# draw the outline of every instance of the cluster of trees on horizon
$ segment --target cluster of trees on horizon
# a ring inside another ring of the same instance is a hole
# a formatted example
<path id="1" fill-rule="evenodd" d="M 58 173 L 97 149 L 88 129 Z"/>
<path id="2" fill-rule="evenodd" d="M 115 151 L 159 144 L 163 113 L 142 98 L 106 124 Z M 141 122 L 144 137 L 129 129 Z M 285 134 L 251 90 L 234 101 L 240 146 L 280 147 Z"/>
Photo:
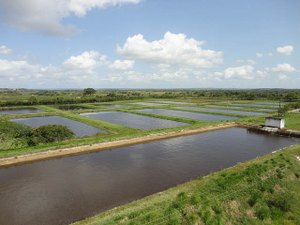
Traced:
<path id="1" fill-rule="evenodd" d="M 37 90 L 15 89 L 0 89 L 0 106 L 3 107 L 7 106 L 28 105 L 49 104 L 53 105 L 58 104 L 72 104 L 81 103 L 104 102 L 123 100 L 129 100 L 153 98 L 165 98 L 172 99 L 179 98 L 183 99 L 188 98 L 211 98 L 239 100 L 249 100 L 262 99 L 291 102 L 300 99 L 300 89 L 296 90 L 288 89 L 239 89 L 234 90 L 226 89 L 182 89 L 164 90 L 166 89 L 156 90 L 145 89 L 136 90 L 138 89 L 126 90 L 119 89 L 113 90 L 98 90 L 91 88 L 87 88 L 82 90 Z"/>

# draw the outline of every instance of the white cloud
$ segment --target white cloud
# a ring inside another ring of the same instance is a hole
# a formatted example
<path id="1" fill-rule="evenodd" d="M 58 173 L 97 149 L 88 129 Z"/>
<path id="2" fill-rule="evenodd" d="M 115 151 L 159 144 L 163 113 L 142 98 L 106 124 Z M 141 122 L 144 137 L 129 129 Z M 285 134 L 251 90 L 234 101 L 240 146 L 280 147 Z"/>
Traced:
<path id="1" fill-rule="evenodd" d="M 223 53 L 219 51 L 209 50 L 205 50 L 200 47 L 204 43 L 191 38 L 187 38 L 185 34 L 175 34 L 168 32 L 166 32 L 163 38 L 159 40 L 153 41 L 148 41 L 144 39 L 143 35 L 139 34 L 131 37 L 128 37 L 123 47 L 117 46 L 117 52 L 127 59 L 135 60 L 139 60 L 147 63 L 172 65 L 173 66 L 182 67 L 205 68 L 209 68 L 215 65 L 223 62 Z"/>
<path id="2" fill-rule="evenodd" d="M 12 50 L 6 46 L 5 45 L 1 45 L 3 46 L 0 46 L 0 54 L 8 54 L 12 53 Z"/>
<path id="3" fill-rule="evenodd" d="M 251 65 L 241 65 L 243 66 L 234 67 L 230 67 L 226 68 L 223 72 L 216 72 L 215 74 L 217 78 L 222 79 L 253 79 L 254 77 L 253 70 L 254 72 L 254 67 Z"/>
<path id="4" fill-rule="evenodd" d="M 236 62 L 240 64 L 244 64 L 255 65 L 256 63 L 254 60 L 250 59 L 246 60 L 240 59 L 239 58 Z"/>
<path id="5" fill-rule="evenodd" d="M 278 53 L 286 55 L 291 55 L 291 53 L 292 53 L 294 49 L 292 45 L 289 45 L 285 46 L 279 47 L 276 49 Z"/>
<path id="6" fill-rule="evenodd" d="M 86 51 L 81 54 L 77 56 L 72 56 L 63 63 L 64 66 L 71 69 L 78 69 L 91 70 L 100 65 L 104 65 L 108 63 L 106 59 L 106 56 L 102 55 L 99 53 L 95 51 Z"/>
<path id="7" fill-rule="evenodd" d="M 287 80 L 288 78 L 286 75 L 282 74 L 278 76 L 278 80 L 283 81 L 283 80 Z"/>
<path id="8" fill-rule="evenodd" d="M 116 60 L 109 66 L 111 69 L 122 70 L 127 70 L 133 68 L 133 67 L 135 63 L 134 61 L 130 60 Z"/>
<path id="9" fill-rule="evenodd" d="M 256 56 L 259 58 L 263 57 L 263 53 L 258 52 L 257 54 L 256 52 Z"/>
<path id="10" fill-rule="evenodd" d="M 271 69 L 275 72 L 277 72 L 288 73 L 296 71 L 295 70 L 295 68 L 289 64 L 287 63 L 282 63 L 284 64 L 279 64 L 275 67 Z"/>
<path id="11" fill-rule="evenodd" d="M 28 31 L 35 30 L 44 33 L 54 35 L 70 35 L 76 31 L 75 27 L 71 25 L 62 24 L 63 19 L 73 14 L 79 17 L 85 16 L 87 12 L 95 8 L 104 8 L 113 6 L 117 6 L 125 4 L 137 4 L 142 0 L 25 0 L 0 0 L 0 8 L 2 12 L 2 18 L 4 22 L 23 31 Z"/>

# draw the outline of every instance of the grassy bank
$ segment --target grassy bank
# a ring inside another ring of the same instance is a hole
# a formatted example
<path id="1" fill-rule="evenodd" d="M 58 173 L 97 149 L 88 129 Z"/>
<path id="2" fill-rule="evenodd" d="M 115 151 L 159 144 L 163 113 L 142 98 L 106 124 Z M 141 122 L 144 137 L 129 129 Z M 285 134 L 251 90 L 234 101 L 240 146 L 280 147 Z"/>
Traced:
<path id="1" fill-rule="evenodd" d="M 300 224 L 300 161 L 295 157 L 300 156 L 300 145 L 298 145 L 236 166 L 192 181 L 140 200 L 103 213 L 91 218 L 75 223 L 75 225 L 124 224 L 238 224 Z"/>

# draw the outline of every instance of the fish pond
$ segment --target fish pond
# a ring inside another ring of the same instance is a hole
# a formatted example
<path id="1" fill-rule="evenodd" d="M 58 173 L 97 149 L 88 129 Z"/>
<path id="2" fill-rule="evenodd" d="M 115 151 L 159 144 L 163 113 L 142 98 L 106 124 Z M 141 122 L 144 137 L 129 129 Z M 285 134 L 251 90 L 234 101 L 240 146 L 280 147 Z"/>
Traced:
<path id="1" fill-rule="evenodd" d="M 103 120 L 109 122 L 114 123 L 133 128 L 144 130 L 156 129 L 165 128 L 175 127 L 187 125 L 186 123 L 177 122 L 175 121 L 167 120 L 156 118 L 140 115 L 122 112 L 112 111 L 104 111 L 106 112 L 88 113 L 84 113 L 80 115 L 85 116 L 86 116 L 91 118 Z"/>
<path id="2" fill-rule="evenodd" d="M 166 104 L 157 103 L 149 102 L 136 102 L 134 103 L 130 103 L 130 104 L 142 106 L 151 106 L 149 107 L 156 106 L 166 106 Z"/>
<path id="3" fill-rule="evenodd" d="M 35 225 L 55 225 L 67 224 L 94 215 L 98 213 L 160 191 L 221 169 L 233 166 L 238 163 L 257 157 L 296 143 L 296 140 L 287 137 L 273 136 L 254 133 L 249 133 L 245 128 L 228 128 L 226 129 L 145 143 L 92 153 L 47 160 L 9 167 L 0 169 L 0 224 L 11 225 L 22 225 L 26 224 Z"/>
<path id="4" fill-rule="evenodd" d="M 237 110 L 237 111 L 241 109 L 246 110 L 250 112 L 250 111 L 254 111 L 269 112 L 275 112 L 273 111 L 277 109 L 267 108 L 269 109 L 261 108 L 248 108 L 244 106 L 240 106 L 228 105 L 227 106 L 223 105 L 206 105 L 209 106 L 211 108 L 219 108 L 231 110 Z"/>
<path id="5" fill-rule="evenodd" d="M 23 109 L 10 109 L 4 110 L 0 109 L 0 115 L 3 114 L 29 114 L 42 112 L 42 110 L 34 109 L 30 108 L 26 109 L 25 108 Z"/>
<path id="6" fill-rule="evenodd" d="M 247 116 L 260 116 L 265 114 L 266 113 L 258 112 L 254 112 L 240 111 L 232 110 L 222 109 L 208 108 L 198 107 L 187 106 L 183 107 L 176 107 L 179 109 L 201 111 L 211 112 L 224 113 L 240 115 Z"/>
<path id="7" fill-rule="evenodd" d="M 26 125 L 32 127 L 37 127 L 45 125 L 53 124 L 64 125 L 70 128 L 76 136 L 80 137 L 93 135 L 97 133 L 103 131 L 99 129 L 79 122 L 62 117 L 58 116 L 46 116 L 44 117 L 34 117 L 17 119 L 13 119 L 10 121 Z"/>
<path id="8" fill-rule="evenodd" d="M 180 111 L 176 110 L 160 109 L 143 109 L 141 110 L 137 110 L 138 112 L 142 112 L 156 114 L 167 116 L 179 117 L 183 118 L 187 118 L 197 120 L 213 121 L 230 120 L 237 119 L 237 117 L 229 116 L 225 116 L 208 114 L 191 112 Z"/>

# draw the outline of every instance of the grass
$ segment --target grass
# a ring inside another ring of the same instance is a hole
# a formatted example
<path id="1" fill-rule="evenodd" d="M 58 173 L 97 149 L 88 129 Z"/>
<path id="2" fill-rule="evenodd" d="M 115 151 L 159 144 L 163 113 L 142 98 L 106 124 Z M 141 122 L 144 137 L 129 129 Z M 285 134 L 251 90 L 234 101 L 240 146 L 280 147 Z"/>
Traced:
<path id="1" fill-rule="evenodd" d="M 300 155 L 300 145 L 299 145 L 243 163 L 231 168 L 208 175 L 137 201 L 130 203 L 81 221 L 74 223 L 74 225 L 144 224 L 259 224 L 300 224 L 300 161 L 295 157 Z"/>
<path id="2" fill-rule="evenodd" d="M 16 118 L 24 118 L 38 116 L 61 116 L 92 126 L 99 128 L 106 131 L 93 136 L 81 138 L 76 138 L 69 140 L 48 144 L 43 144 L 33 147 L 26 147 L 21 145 L 25 144 L 21 140 L 17 140 L 18 144 L 14 145 L 14 140 L 8 139 L 6 140 L 10 143 L 0 143 L 0 148 L 7 150 L 0 150 L 0 157 L 18 156 L 19 155 L 41 151 L 63 148 L 96 143 L 144 136 L 150 134 L 154 134 L 164 132 L 175 131 L 184 129 L 197 128 L 223 123 L 224 121 L 211 122 L 205 121 L 199 121 L 186 118 L 181 118 L 148 113 L 138 112 L 133 110 L 148 108 L 161 108 L 170 109 L 174 107 L 178 107 L 180 105 L 170 104 L 165 104 L 164 106 L 156 107 L 134 106 L 127 108 L 115 109 L 111 109 L 103 107 L 105 104 L 101 103 L 97 104 L 86 103 L 84 104 L 74 104 L 74 106 L 79 106 L 87 109 L 79 110 L 62 110 L 58 109 L 58 105 L 50 106 L 41 105 L 32 107 L 43 110 L 42 112 L 31 114 L 0 115 L 0 121 L 4 121 Z M 187 123 L 186 126 L 143 131 L 108 122 L 82 116 L 77 113 L 86 112 L 96 112 L 98 111 L 115 111 L 135 113 L 141 115 Z M 300 113 L 289 113 L 286 117 L 286 128 L 291 129 L 300 130 Z M 241 123 L 252 124 L 264 124 L 264 116 L 256 116 L 248 117 L 242 116 L 233 121 Z M 229 104 L 229 102 L 219 101 L 206 101 L 195 99 L 178 99 L 184 101 L 197 103 L 197 105 L 206 104 L 209 102 L 219 104 Z M 126 101 L 110 102 L 106 104 L 117 104 L 124 105 L 133 102 L 137 102 L 142 100 L 134 100 L 132 101 Z M 230 114 L 203 112 L 208 114 L 231 115 Z M 230 104 L 239 102 L 240 103 L 244 103 L 241 101 L 231 101 Z M 17 146 L 16 148 L 10 149 L 6 149 L 10 146 Z M 10 107 L 13 108 L 25 108 L 23 107 Z"/>

